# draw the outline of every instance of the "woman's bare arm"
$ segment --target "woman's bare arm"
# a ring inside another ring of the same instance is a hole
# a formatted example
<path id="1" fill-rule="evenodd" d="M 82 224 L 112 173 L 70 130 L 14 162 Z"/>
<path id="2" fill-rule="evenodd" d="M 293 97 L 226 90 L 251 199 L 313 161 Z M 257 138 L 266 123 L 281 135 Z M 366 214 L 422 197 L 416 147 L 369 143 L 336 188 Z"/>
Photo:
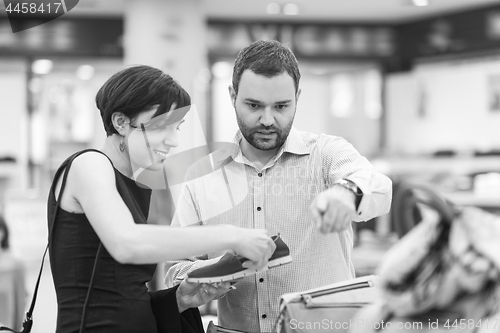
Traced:
<path id="1" fill-rule="evenodd" d="M 114 171 L 108 159 L 100 153 L 89 153 L 82 155 L 75 159 L 69 173 L 67 185 L 69 195 L 73 196 L 80 206 L 105 247 L 114 259 L 121 263 L 145 264 L 184 258 L 201 254 L 231 249 L 252 260 L 255 266 L 264 266 L 276 247 L 264 229 L 245 229 L 228 226 L 217 226 L 202 228 L 185 228 L 155 225 L 135 224 L 130 211 L 117 191 Z"/>

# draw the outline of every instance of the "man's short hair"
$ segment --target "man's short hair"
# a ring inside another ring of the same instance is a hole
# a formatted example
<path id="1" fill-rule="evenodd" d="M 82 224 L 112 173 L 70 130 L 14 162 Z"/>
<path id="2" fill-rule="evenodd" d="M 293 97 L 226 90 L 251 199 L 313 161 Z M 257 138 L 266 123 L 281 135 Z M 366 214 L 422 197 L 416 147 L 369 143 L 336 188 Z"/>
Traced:
<path id="1" fill-rule="evenodd" d="M 250 70 L 254 73 L 268 77 L 273 77 L 286 72 L 294 79 L 295 89 L 297 93 L 301 76 L 299 69 L 297 60 L 290 48 L 277 41 L 269 41 L 259 40 L 244 48 L 237 56 L 233 70 L 232 83 L 235 92 L 237 95 L 241 77 L 245 70 Z"/>

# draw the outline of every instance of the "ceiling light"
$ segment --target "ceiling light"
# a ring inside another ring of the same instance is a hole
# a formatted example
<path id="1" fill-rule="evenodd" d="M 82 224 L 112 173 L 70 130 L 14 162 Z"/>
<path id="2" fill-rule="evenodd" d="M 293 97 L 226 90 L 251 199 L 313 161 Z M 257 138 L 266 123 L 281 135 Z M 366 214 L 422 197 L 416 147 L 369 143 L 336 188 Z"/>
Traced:
<path id="1" fill-rule="evenodd" d="M 230 78 L 232 73 L 232 67 L 231 63 L 227 62 L 217 62 L 212 65 L 212 74 L 217 78 Z"/>
<path id="2" fill-rule="evenodd" d="M 267 5 L 266 10 L 267 14 L 276 15 L 276 14 L 280 14 L 281 10 L 281 5 L 275 2 L 272 2 Z"/>
<path id="3" fill-rule="evenodd" d="M 297 4 L 291 3 L 287 3 L 289 4 L 285 4 L 283 8 L 283 13 L 286 15 L 298 15 L 299 13 L 299 6 L 298 8 Z"/>
<path id="4" fill-rule="evenodd" d="M 33 73 L 35 74 L 42 75 L 48 74 L 52 70 L 53 64 L 54 63 L 50 60 L 46 59 L 38 59 L 40 60 L 35 60 L 32 64 L 31 68 Z"/>
<path id="5" fill-rule="evenodd" d="M 83 65 L 79 66 L 76 72 L 76 76 L 81 80 L 90 80 L 94 76 L 95 70 L 93 66 L 89 65 Z"/>
<path id="6" fill-rule="evenodd" d="M 424 6 L 428 6 L 429 4 L 429 0 L 413 0 L 413 4 L 416 6 L 422 7 Z"/>

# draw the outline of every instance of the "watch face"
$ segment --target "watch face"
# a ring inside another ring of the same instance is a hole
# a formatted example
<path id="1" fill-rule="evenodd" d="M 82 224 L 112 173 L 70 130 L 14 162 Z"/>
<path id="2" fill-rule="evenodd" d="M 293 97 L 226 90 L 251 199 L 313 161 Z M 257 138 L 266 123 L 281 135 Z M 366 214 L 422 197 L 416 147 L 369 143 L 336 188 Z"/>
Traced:
<path id="1" fill-rule="evenodd" d="M 360 195 L 361 193 L 357 185 L 350 181 L 345 179 L 340 179 L 334 184 L 337 184 L 346 188 L 353 191 L 356 195 Z"/>
<path id="2" fill-rule="evenodd" d="M 339 180 L 334 184 L 342 185 L 341 186 L 347 187 L 349 188 L 353 184 L 348 181 L 344 179 L 341 179 Z"/>

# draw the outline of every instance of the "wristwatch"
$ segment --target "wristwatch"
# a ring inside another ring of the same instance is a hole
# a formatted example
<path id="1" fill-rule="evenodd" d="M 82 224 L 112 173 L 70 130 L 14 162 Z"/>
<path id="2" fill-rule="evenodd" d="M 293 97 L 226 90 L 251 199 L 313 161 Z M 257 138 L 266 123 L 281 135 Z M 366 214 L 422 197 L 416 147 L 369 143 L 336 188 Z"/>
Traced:
<path id="1" fill-rule="evenodd" d="M 345 179 L 338 179 L 334 184 L 334 185 L 338 185 L 353 191 L 356 196 L 361 196 L 363 193 L 355 183 L 349 180 Z"/>
<path id="2" fill-rule="evenodd" d="M 363 193 L 355 183 L 349 180 L 345 179 L 340 179 L 334 183 L 334 185 L 338 185 L 348 189 L 352 191 L 355 195 L 355 205 L 358 215 L 360 215 L 363 213 L 360 211 L 358 211 L 359 205 L 363 196 Z"/>

